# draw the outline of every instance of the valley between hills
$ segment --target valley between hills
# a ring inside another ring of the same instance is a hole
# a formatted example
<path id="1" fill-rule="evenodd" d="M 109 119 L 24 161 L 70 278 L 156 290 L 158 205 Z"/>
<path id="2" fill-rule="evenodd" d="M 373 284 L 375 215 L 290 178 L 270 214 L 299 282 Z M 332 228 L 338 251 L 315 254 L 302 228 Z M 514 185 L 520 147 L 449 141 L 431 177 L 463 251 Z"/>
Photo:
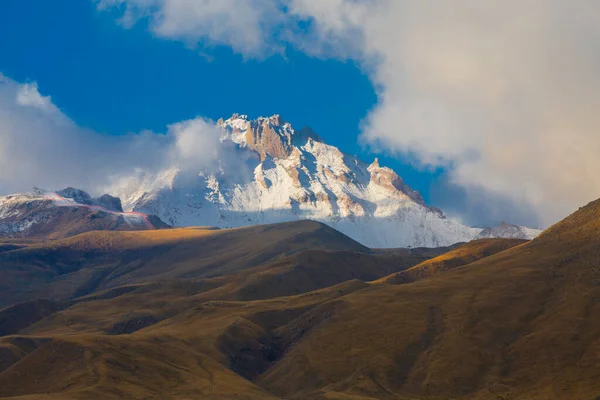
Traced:
<path id="1" fill-rule="evenodd" d="M 446 248 L 369 249 L 322 223 L 302 221 L 232 229 L 191 228 L 138 231 L 94 231 L 58 240 L 6 239 L 0 246 L 0 398 L 26 400 L 119 399 L 597 399 L 600 394 L 600 272 L 600 202 L 596 200 L 530 241 L 511 239 L 483 239 Z"/>

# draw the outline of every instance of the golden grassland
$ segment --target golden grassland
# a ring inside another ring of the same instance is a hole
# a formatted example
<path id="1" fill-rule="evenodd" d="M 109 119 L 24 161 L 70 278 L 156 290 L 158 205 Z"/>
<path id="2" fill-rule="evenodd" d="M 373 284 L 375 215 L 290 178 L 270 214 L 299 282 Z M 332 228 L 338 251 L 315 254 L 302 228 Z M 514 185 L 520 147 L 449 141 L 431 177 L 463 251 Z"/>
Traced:
<path id="1" fill-rule="evenodd" d="M 55 294 L 51 300 L 14 304 L 0 311 L 0 396 L 0 398 L 37 399 L 339 399 L 570 399 L 597 400 L 600 396 L 600 238 L 600 203 L 595 201 L 531 242 L 487 240 L 470 243 L 441 255 L 425 249 L 380 252 L 367 249 L 318 223 L 287 224 L 226 231 L 190 230 L 94 233 L 50 243 L 29 244 L 27 248 L 0 253 L 3 278 L 23 274 L 37 278 L 32 295 Z M 65 286 L 91 271 L 100 275 L 97 285 L 77 296 Z M 410 271 L 412 281 L 398 280 L 398 274 Z M 17 301 L 24 296 L 11 292 Z"/>
<path id="2" fill-rule="evenodd" d="M 507 239 L 503 240 L 493 239 L 481 239 L 473 241 L 441 255 L 430 259 L 408 269 L 389 275 L 374 282 L 375 283 L 401 284 L 413 282 L 431 277 L 438 274 L 466 265 L 516 246 L 526 243 L 528 241 L 517 239 Z"/>

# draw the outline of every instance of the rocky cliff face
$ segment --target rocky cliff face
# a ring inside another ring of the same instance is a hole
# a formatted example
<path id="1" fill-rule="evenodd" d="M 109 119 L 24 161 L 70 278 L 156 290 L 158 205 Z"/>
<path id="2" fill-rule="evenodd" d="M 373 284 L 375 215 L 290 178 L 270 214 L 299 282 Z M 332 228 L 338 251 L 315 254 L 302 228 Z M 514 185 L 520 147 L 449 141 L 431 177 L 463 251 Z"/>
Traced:
<path id="1" fill-rule="evenodd" d="M 367 169 L 371 176 L 371 182 L 382 187 L 391 192 L 398 192 L 406 195 L 416 202 L 422 205 L 425 205 L 423 198 L 418 192 L 405 185 L 403 179 L 396 174 L 392 169 L 380 167 L 378 159 L 376 157 L 374 161 Z"/>
<path id="2" fill-rule="evenodd" d="M 223 131 L 223 141 L 232 143 L 237 150 L 256 157 L 233 157 L 234 163 L 200 171 L 184 171 L 174 168 L 134 177 L 110 189 L 110 193 L 121 198 L 125 210 L 154 214 L 169 224 L 176 226 L 203 225 L 230 227 L 308 219 L 324 222 L 362 243 L 371 247 L 443 246 L 471 240 L 483 230 L 469 227 L 447 218 L 440 210 L 427 206 L 418 192 L 410 188 L 394 170 L 379 165 L 378 159 L 369 165 L 325 143 L 309 127 L 297 131 L 279 116 L 250 120 L 245 116 L 235 115 L 227 120 L 219 120 L 218 125 Z"/>
<path id="3" fill-rule="evenodd" d="M 262 161 L 268 156 L 279 159 L 284 159 L 290 156 L 292 149 L 291 141 L 293 132 L 290 125 L 284 123 L 278 115 L 270 118 L 250 122 L 245 133 L 245 141 L 247 146 L 260 154 Z"/>

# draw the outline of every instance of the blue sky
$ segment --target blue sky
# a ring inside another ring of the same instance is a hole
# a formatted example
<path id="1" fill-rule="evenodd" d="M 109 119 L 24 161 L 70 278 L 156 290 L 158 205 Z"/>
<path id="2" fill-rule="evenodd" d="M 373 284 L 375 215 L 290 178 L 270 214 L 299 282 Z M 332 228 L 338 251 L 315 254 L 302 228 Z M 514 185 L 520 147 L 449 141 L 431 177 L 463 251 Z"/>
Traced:
<path id="1" fill-rule="evenodd" d="M 288 49 L 284 55 L 276 54 L 260 60 L 246 59 L 224 46 L 193 49 L 180 42 L 157 38 L 150 34 L 143 23 L 127 30 L 118 25 L 111 13 L 98 13 L 94 3 L 80 0 L 22 0 L 4 5 L 0 18 L 0 72 L 19 82 L 36 81 L 42 95 L 50 95 L 57 106 L 78 124 L 106 134 L 117 135 L 145 130 L 164 131 L 165 125 L 200 115 L 216 120 L 238 112 L 253 117 L 280 114 L 297 128 L 308 124 L 329 143 L 351 154 L 357 154 L 366 161 L 371 161 L 375 155 L 358 142 L 361 121 L 376 103 L 377 99 L 372 83 L 356 64 L 350 61 L 326 60 L 313 57 Z M 381 163 L 396 169 L 407 182 L 429 200 L 430 184 L 439 173 L 415 168 L 399 158 L 378 154 Z"/>

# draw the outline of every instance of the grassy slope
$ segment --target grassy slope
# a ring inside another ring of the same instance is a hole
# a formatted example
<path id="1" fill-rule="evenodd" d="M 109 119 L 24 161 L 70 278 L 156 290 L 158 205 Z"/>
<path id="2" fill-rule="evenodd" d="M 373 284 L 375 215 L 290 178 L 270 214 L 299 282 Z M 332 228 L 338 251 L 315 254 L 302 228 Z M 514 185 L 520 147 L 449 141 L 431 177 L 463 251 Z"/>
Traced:
<path id="1" fill-rule="evenodd" d="M 254 269 L 226 263 L 230 279 L 212 275 L 195 280 L 129 282 L 131 286 L 92 294 L 20 331 L 18 336 L 0 337 L 0 371 L 0 396 L 31 395 L 27 398 L 44 398 L 37 394 L 51 392 L 49 399 L 160 398 L 232 398 L 235 392 L 240 398 L 415 399 L 595 399 L 600 393 L 600 321 L 595 317 L 600 310 L 600 203 L 593 203 L 543 234 L 541 238 L 421 281 L 403 285 L 369 285 L 358 279 L 303 294 L 284 297 L 271 276 L 281 276 L 281 282 L 316 281 L 328 284 L 330 268 L 341 270 L 339 277 L 352 278 L 345 248 L 332 251 L 333 257 L 320 258 L 331 252 L 323 248 L 303 254 L 308 247 L 280 258 L 270 258 Z M 383 273 L 378 264 L 361 261 L 355 265 L 369 265 L 359 273 Z M 255 293 L 264 291 L 280 297 L 255 299 Z M 261 279 L 268 277 L 252 291 L 246 283 Z M 175 271 L 190 270 L 184 265 L 166 267 Z M 62 373 L 42 374 L 53 366 Z M 382 254 L 357 251 L 373 258 Z M 295 262 L 277 264 L 289 257 Z M 283 294 L 294 294 L 292 286 Z M 287 279 L 287 273 L 301 271 Z"/>
<path id="2" fill-rule="evenodd" d="M 0 307 L 35 298 L 63 299 L 82 296 L 95 291 L 136 283 L 153 282 L 168 279 L 200 279 L 216 277 L 267 263 L 308 248 L 365 252 L 371 251 L 327 226 L 306 221 L 294 223 L 226 230 L 179 229 L 175 230 L 132 232 L 91 232 L 67 239 L 30 245 L 23 249 L 0 253 L 0 292 Z"/>
<path id="3" fill-rule="evenodd" d="M 0 254 L 3 261 L 2 280 L 12 291 L 33 288 L 20 294 L 50 293 L 66 301 L 35 301 L 18 304 L 0 311 L 0 324 L 6 336 L 0 339 L 0 396 L 40 395 L 47 392 L 48 398 L 145 398 L 153 393 L 172 398 L 187 398 L 187 393 L 216 398 L 230 398 L 234 392 L 242 398 L 267 398 L 266 392 L 242 378 L 254 379 L 280 358 L 284 352 L 324 319 L 320 308 L 322 304 L 368 286 L 357 279 L 370 280 L 414 265 L 441 252 L 433 249 L 372 251 L 319 223 L 301 222 L 288 224 L 220 231 L 197 229 L 137 232 L 95 232 L 48 243 L 28 243 L 27 247 Z M 68 300 L 74 292 L 69 286 L 81 287 L 89 282 L 90 271 L 101 272 L 102 279 L 82 297 Z M 23 280 L 10 284 L 8 280 L 15 271 Z M 296 330 L 278 332 L 293 321 Z M 51 367 L 61 372 L 47 374 L 41 371 Z M 327 286 L 332 287 L 290 297 Z"/>
<path id="4" fill-rule="evenodd" d="M 449 252 L 425 261 L 415 266 L 399 272 L 390 275 L 377 281 L 377 283 L 400 284 L 409 283 L 428 278 L 453 269 L 466 265 L 516 246 L 526 243 L 526 240 L 514 239 L 480 239 L 465 244 Z"/>
<path id="5" fill-rule="evenodd" d="M 318 310 L 319 306 L 353 291 L 363 288 L 367 285 L 355 280 L 333 287 L 297 296 L 250 302 L 204 301 L 193 298 L 172 317 L 130 333 L 114 331 L 115 325 L 123 327 L 124 320 L 139 320 L 140 313 L 161 310 L 163 305 L 150 301 L 145 293 L 130 293 L 110 299 L 81 302 L 33 325 L 19 335 L 0 338 L 0 359 L 13 358 L 12 362 L 0 367 L 0 396 L 12 397 L 27 394 L 52 393 L 51 398 L 84 398 L 88 399 L 121 398 L 135 398 L 144 399 L 158 395 L 168 398 L 186 399 L 191 398 L 269 398 L 274 397 L 242 377 L 251 379 L 269 367 L 291 343 L 276 335 L 277 329 Z M 17 344 L 39 337 L 34 345 L 30 343 L 21 350 Z M 314 323 L 311 319 L 303 325 L 304 332 L 309 332 Z M 48 368 L 57 373 L 46 373 Z"/>
<path id="6" fill-rule="evenodd" d="M 597 201 L 549 230 L 538 239 L 433 278 L 407 285 L 376 285 L 343 298 L 343 307 L 329 319 L 327 324 L 297 345 L 274 367 L 261 376 L 258 383 L 272 392 L 282 395 L 347 393 L 369 397 L 514 399 L 595 399 L 600 393 L 600 322 L 595 316 L 600 312 L 600 234 L 600 205 Z"/>

